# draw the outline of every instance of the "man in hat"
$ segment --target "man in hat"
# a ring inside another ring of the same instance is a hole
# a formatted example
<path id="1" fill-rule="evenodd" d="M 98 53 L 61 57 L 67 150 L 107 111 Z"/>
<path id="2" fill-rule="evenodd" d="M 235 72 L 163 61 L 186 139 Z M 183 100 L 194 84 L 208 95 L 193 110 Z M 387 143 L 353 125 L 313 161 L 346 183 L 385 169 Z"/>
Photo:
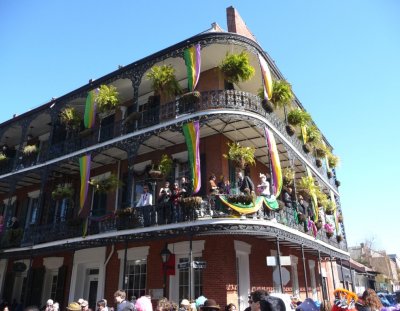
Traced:
<path id="1" fill-rule="evenodd" d="M 218 305 L 214 299 L 208 299 L 204 302 L 203 306 L 199 309 L 202 311 L 218 311 L 220 310 L 220 306 Z"/>
<path id="2" fill-rule="evenodd" d="M 187 299 L 183 299 L 180 304 L 180 306 L 179 311 L 185 311 L 189 310 L 190 303 Z"/>
<path id="3" fill-rule="evenodd" d="M 81 311 L 81 305 L 77 302 L 71 302 L 71 304 L 70 302 L 66 308 L 69 311 Z"/>

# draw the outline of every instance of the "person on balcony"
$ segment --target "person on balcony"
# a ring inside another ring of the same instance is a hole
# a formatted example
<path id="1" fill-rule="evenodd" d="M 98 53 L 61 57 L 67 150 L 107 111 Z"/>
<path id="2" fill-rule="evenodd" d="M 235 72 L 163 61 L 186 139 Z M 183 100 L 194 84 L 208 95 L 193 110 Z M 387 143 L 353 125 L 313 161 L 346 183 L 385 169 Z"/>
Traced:
<path id="1" fill-rule="evenodd" d="M 190 189 L 190 184 L 188 180 L 185 176 L 182 176 L 181 179 L 181 187 L 180 187 L 182 194 L 183 197 L 187 197 L 189 196 L 191 192 Z"/>
<path id="2" fill-rule="evenodd" d="M 265 174 L 260 173 L 259 178 L 260 176 L 260 183 L 257 187 L 257 192 L 258 192 L 260 196 L 264 196 L 268 198 L 272 197 L 271 196 L 270 185 Z M 265 218 L 269 219 L 270 217 L 271 212 L 268 208 L 264 208 L 263 206 L 259 209 L 258 214 L 258 216 L 261 220 L 261 218 Z"/>
<path id="3" fill-rule="evenodd" d="M 157 218 L 158 224 L 163 224 L 167 223 L 170 208 L 170 201 L 171 193 L 170 184 L 167 180 L 162 188 L 160 188 L 160 189 L 158 197 L 158 220 Z"/>
<path id="4" fill-rule="evenodd" d="M 151 208 L 153 201 L 152 195 L 153 194 L 149 193 L 149 189 L 148 185 L 144 185 L 143 188 L 143 192 L 136 206 L 138 209 L 142 217 L 144 226 L 150 226 Z"/>
<path id="5" fill-rule="evenodd" d="M 180 203 L 181 201 L 183 192 L 182 191 L 179 187 L 179 183 L 175 182 L 171 190 L 171 192 L 170 201 L 172 205 L 170 221 L 173 222 L 179 222 L 182 216 Z"/>
<path id="6" fill-rule="evenodd" d="M 285 207 L 290 208 L 294 207 L 293 206 L 292 194 L 293 190 L 291 187 L 289 187 L 283 191 L 283 201 L 285 205 Z"/>
<path id="7" fill-rule="evenodd" d="M 209 177 L 209 181 L 210 193 L 211 195 L 215 195 L 218 194 L 218 187 L 216 182 L 216 178 L 215 174 L 213 174 Z"/>
<path id="8" fill-rule="evenodd" d="M 224 175 L 221 175 L 220 178 L 220 180 L 217 185 L 220 194 L 230 194 L 230 181 L 227 179 L 226 179 Z"/>
<path id="9" fill-rule="evenodd" d="M 249 176 L 249 172 L 245 170 L 245 174 L 243 177 L 243 174 L 240 170 L 237 174 L 238 180 L 238 187 L 240 191 L 242 193 L 250 195 L 254 193 L 255 189 L 255 188 L 254 184 Z"/>

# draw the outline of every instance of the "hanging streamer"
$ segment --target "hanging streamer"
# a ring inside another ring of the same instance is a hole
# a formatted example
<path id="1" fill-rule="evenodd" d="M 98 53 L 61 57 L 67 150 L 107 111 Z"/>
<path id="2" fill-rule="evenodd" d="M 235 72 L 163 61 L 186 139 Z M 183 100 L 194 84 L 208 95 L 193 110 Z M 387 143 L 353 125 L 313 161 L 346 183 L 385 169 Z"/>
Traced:
<path id="1" fill-rule="evenodd" d="M 90 172 L 91 156 L 90 154 L 80 157 L 79 159 L 80 171 L 81 190 L 80 188 L 80 208 L 79 213 L 80 213 L 85 203 L 85 202 L 87 195 L 89 184 Z"/>
<path id="2" fill-rule="evenodd" d="M 200 159 L 199 148 L 200 128 L 198 120 L 193 122 L 187 123 L 183 125 L 183 131 L 188 151 L 189 170 L 190 170 L 193 181 L 193 194 L 195 194 L 200 190 L 201 184 Z"/>
<path id="3" fill-rule="evenodd" d="M 280 163 L 279 154 L 276 145 L 275 139 L 272 132 L 266 127 L 265 128 L 265 135 L 269 152 L 271 168 L 271 174 L 272 184 L 273 196 L 278 197 L 281 191 L 283 182 L 282 173 Z"/>
<path id="4" fill-rule="evenodd" d="M 315 222 L 317 222 L 319 218 L 319 213 L 318 202 L 317 197 L 315 191 L 312 191 L 310 194 L 314 208 L 315 220 Z M 306 169 L 307 171 L 307 175 L 312 178 L 313 178 L 309 167 L 307 165 Z"/>
<path id="5" fill-rule="evenodd" d="M 338 236 L 339 232 L 339 228 L 337 214 L 337 208 L 335 199 L 334 194 L 332 190 L 330 190 L 330 197 L 334 207 L 334 217 L 336 233 Z"/>
<path id="6" fill-rule="evenodd" d="M 188 83 L 188 88 L 190 92 L 194 91 L 198 82 L 200 74 L 201 64 L 200 44 L 198 44 L 190 48 L 184 50 L 184 58 L 187 69 Z"/>
<path id="7" fill-rule="evenodd" d="M 97 107 L 96 98 L 98 91 L 98 89 L 89 92 L 87 97 L 86 100 L 84 116 L 84 122 L 85 128 L 91 128 L 94 126 Z"/>
<path id="8" fill-rule="evenodd" d="M 264 98 L 270 100 L 272 96 L 272 79 L 268 64 L 267 63 L 263 57 L 259 54 L 258 55 L 259 61 L 262 75 L 264 92 Z"/>

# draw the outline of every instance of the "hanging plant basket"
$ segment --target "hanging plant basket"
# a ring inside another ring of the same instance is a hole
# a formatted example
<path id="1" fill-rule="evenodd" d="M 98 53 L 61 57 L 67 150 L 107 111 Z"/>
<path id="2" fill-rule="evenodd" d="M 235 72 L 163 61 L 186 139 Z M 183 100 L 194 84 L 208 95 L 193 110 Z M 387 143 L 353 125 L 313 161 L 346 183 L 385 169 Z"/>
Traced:
<path id="1" fill-rule="evenodd" d="M 180 97 L 179 101 L 185 104 L 191 105 L 192 104 L 196 104 L 200 102 L 200 98 L 201 96 L 200 92 L 196 91 L 194 91 L 192 92 L 186 93 Z"/>
<path id="2" fill-rule="evenodd" d="M 37 154 L 39 150 L 37 146 L 35 145 L 28 145 L 24 147 L 22 152 L 24 153 L 22 154 L 29 156 L 29 155 L 33 155 Z"/>
<path id="3" fill-rule="evenodd" d="M 326 210 L 325 208 L 325 214 L 328 215 L 333 215 L 334 211 L 335 210 L 331 208 L 327 208 Z"/>
<path id="4" fill-rule="evenodd" d="M 254 154 L 255 152 L 255 148 L 253 147 L 244 147 L 242 146 L 238 143 L 228 143 L 229 149 L 228 154 L 224 154 L 223 156 L 228 159 L 234 162 L 236 166 L 242 169 L 244 169 L 246 165 L 254 165 L 255 163 L 255 158 Z"/>
<path id="5" fill-rule="evenodd" d="M 341 235 L 337 235 L 336 238 L 337 242 L 339 243 L 343 241 L 343 236 Z"/>
<path id="6" fill-rule="evenodd" d="M 335 184 L 338 188 L 341 184 L 339 180 L 335 180 Z"/>
<path id="7" fill-rule="evenodd" d="M 272 113 L 274 110 L 273 106 L 267 99 L 263 99 L 261 103 L 262 106 L 264 110 L 268 113 Z"/>
<path id="8" fill-rule="evenodd" d="M 307 153 L 307 154 L 311 152 L 311 147 L 309 143 L 304 143 L 302 147 L 305 153 Z"/>
<path id="9" fill-rule="evenodd" d="M 94 187 L 94 192 L 106 193 L 115 191 L 115 190 L 123 185 L 121 181 L 119 180 L 115 174 L 111 174 L 110 176 L 101 180 L 91 179 L 89 183 Z"/>
<path id="10" fill-rule="evenodd" d="M 286 124 L 286 131 L 289 136 L 293 136 L 295 133 L 295 129 L 292 125 L 288 124 L 287 126 Z"/>
<path id="11" fill-rule="evenodd" d="M 250 195 L 241 194 L 237 195 L 229 195 L 227 198 L 227 199 L 229 203 L 238 204 L 242 204 L 247 205 L 252 204 L 253 200 L 253 197 Z"/>
<path id="12" fill-rule="evenodd" d="M 201 205 L 202 201 L 202 197 L 196 196 L 192 197 L 183 198 L 182 201 L 183 206 L 187 208 L 199 208 Z"/>
<path id="13" fill-rule="evenodd" d="M 338 223 L 343 223 L 343 215 L 338 215 L 337 219 Z"/>
<path id="14" fill-rule="evenodd" d="M 71 185 L 57 185 L 55 189 L 52 192 L 52 196 L 53 200 L 60 200 L 66 198 L 72 198 L 73 194 L 74 194 L 74 190 Z"/>
<path id="15" fill-rule="evenodd" d="M 327 177 L 330 178 L 334 177 L 333 176 L 332 172 L 330 171 L 327 172 Z"/>
<path id="16" fill-rule="evenodd" d="M 163 175 L 161 171 L 156 169 L 151 169 L 149 172 L 150 177 L 153 179 L 162 179 Z"/>
<path id="17" fill-rule="evenodd" d="M 322 161 L 320 159 L 316 159 L 316 166 L 318 167 L 322 167 Z"/>
<path id="18" fill-rule="evenodd" d="M 326 235 L 329 240 L 333 235 L 335 233 L 331 232 L 326 232 Z"/>
<path id="19" fill-rule="evenodd" d="M 317 229 L 318 230 L 320 230 L 323 226 L 323 225 L 322 221 L 318 220 L 317 222 L 314 222 Z"/>

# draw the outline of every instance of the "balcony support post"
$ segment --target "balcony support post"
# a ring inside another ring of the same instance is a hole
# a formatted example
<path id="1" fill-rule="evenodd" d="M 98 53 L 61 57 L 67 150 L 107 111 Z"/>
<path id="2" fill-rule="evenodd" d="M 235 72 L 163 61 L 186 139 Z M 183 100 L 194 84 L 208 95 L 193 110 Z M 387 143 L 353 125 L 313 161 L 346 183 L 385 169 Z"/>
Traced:
<path id="1" fill-rule="evenodd" d="M 276 239 L 277 251 L 277 262 L 279 273 L 280 282 L 281 292 L 282 293 L 284 294 L 284 290 L 282 272 L 280 256 L 280 247 L 279 238 L 277 235 Z"/>
<path id="2" fill-rule="evenodd" d="M 331 270 L 332 272 L 333 288 L 335 289 L 336 288 L 336 284 L 334 270 L 332 260 L 332 255 L 330 255 Z"/>
<path id="3" fill-rule="evenodd" d="M 304 252 L 304 244 L 301 244 L 302 257 L 303 267 L 304 277 L 306 293 L 306 298 L 308 298 L 308 284 L 307 277 L 306 266 L 306 262 Z"/>
<path id="4" fill-rule="evenodd" d="M 352 286 L 352 291 L 355 292 L 355 286 L 353 276 L 353 272 L 351 266 L 351 257 L 348 258 L 349 268 L 350 275 Z"/>
<path id="5" fill-rule="evenodd" d="M 23 119 L 20 123 L 20 125 L 22 129 L 20 140 L 20 142 L 17 150 L 16 151 L 15 157 L 13 165 L 13 169 L 17 168 L 20 162 L 20 159 L 19 159 L 22 153 L 22 151 L 24 147 L 24 143 L 26 140 L 28 133 L 28 127 L 32 120 L 30 119 L 32 118 L 25 118 L 27 119 Z"/>
<path id="6" fill-rule="evenodd" d="M 322 293 L 322 300 L 327 300 L 326 294 L 324 290 L 323 289 L 324 287 L 323 282 L 324 282 L 322 274 L 322 268 L 321 253 L 319 249 L 318 251 L 318 259 L 319 267 L 320 281 L 320 285 Z"/>

